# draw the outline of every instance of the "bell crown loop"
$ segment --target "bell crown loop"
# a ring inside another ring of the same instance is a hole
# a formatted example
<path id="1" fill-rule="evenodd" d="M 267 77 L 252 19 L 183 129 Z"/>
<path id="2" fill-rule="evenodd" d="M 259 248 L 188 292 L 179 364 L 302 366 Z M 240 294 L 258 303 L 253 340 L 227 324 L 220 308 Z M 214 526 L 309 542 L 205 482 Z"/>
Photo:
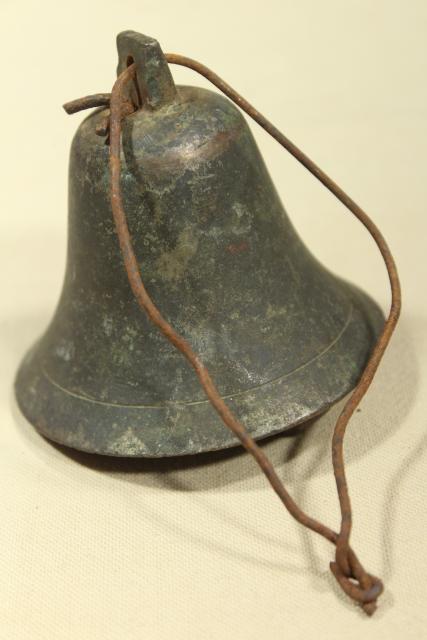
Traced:
<path id="1" fill-rule="evenodd" d="M 131 93 L 135 105 L 139 108 L 155 110 L 172 102 L 176 99 L 177 93 L 169 66 L 158 42 L 154 39 L 130 30 L 118 33 L 117 40 L 118 60 L 117 75 L 121 74 L 130 64 L 135 63 L 134 82 L 124 88 L 124 92 Z"/>

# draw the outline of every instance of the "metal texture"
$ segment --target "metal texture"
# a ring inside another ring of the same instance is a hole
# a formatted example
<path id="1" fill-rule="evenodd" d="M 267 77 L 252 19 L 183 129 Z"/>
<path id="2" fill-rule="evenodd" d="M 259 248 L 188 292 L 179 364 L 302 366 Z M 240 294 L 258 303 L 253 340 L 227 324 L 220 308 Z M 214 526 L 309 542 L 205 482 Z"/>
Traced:
<path id="1" fill-rule="evenodd" d="M 130 230 L 147 288 L 177 329 L 187 339 L 211 371 L 221 393 L 255 439 L 287 429 L 323 411 L 355 386 L 383 322 L 381 312 L 364 294 L 333 276 L 316 261 L 300 240 L 285 213 L 252 136 L 241 114 L 223 97 L 202 89 L 181 86 L 162 108 L 142 108 L 124 120 L 122 186 Z M 112 220 L 110 199 L 109 148 L 95 131 L 110 113 L 102 109 L 90 115 L 78 129 L 71 150 L 69 192 L 69 236 L 67 269 L 62 296 L 50 327 L 25 360 L 18 375 L 17 397 L 24 414 L 47 437 L 78 449 L 112 455 L 160 457 L 195 453 L 234 446 L 239 442 L 222 425 L 183 359 L 140 312 L 126 278 Z"/>
<path id="2" fill-rule="evenodd" d="M 395 323 L 392 312 L 386 322 L 385 326 L 358 386 L 348 402 L 336 425 L 333 440 L 333 466 L 341 509 L 341 529 L 339 534 L 309 516 L 298 507 L 282 483 L 269 459 L 248 433 L 244 425 L 238 420 L 220 394 L 206 367 L 189 344 L 162 315 L 145 288 L 140 272 L 140 268 L 134 250 L 121 195 L 121 132 L 123 88 L 135 75 L 136 69 L 133 65 L 121 73 L 113 88 L 110 105 L 111 109 L 110 125 L 111 129 L 110 160 L 111 188 L 111 201 L 113 216 L 128 280 L 136 300 L 149 319 L 186 359 L 193 368 L 204 391 L 212 406 L 224 423 L 254 458 L 286 508 L 297 521 L 334 543 L 336 547 L 335 562 L 330 562 L 330 568 L 338 583 L 346 594 L 361 605 L 367 615 L 371 615 L 376 611 L 378 597 L 383 591 L 383 582 L 365 570 L 349 544 L 352 514 L 345 474 L 342 444 L 346 426 L 352 411 L 358 404 L 358 388 L 362 396 L 369 386 L 371 363 L 380 358 L 386 347 Z M 373 235 L 380 246 L 384 240 L 374 227 Z M 388 253 L 385 264 L 394 266 L 393 258 Z M 371 226 L 371 220 L 362 211 L 367 227 Z M 394 291 L 394 273 L 389 270 L 391 284 Z"/>
<path id="3" fill-rule="evenodd" d="M 331 569 L 342 589 L 363 607 L 366 613 L 370 615 L 375 611 L 377 599 L 383 588 L 381 581 L 365 571 L 349 545 L 352 517 L 344 468 L 343 449 L 343 439 L 348 421 L 370 384 L 399 317 L 401 303 L 399 282 L 394 261 L 382 235 L 368 216 L 341 189 L 292 143 L 247 102 L 210 70 L 194 60 L 169 53 L 168 60 L 194 69 L 209 79 L 250 115 L 312 172 L 364 225 L 371 234 L 382 254 L 389 275 L 392 293 L 392 300 L 390 312 L 356 388 L 347 402 L 335 428 L 332 445 L 334 471 L 341 508 L 341 528 L 338 534 L 307 515 L 297 506 L 282 484 L 268 459 L 227 405 L 214 383 L 206 367 L 185 338 L 176 331 L 163 316 L 148 293 L 141 279 L 140 264 L 135 253 L 126 215 L 123 208 L 121 184 L 121 137 L 122 119 L 129 115 L 129 90 L 126 96 L 124 89 L 130 87 L 130 80 L 137 80 L 137 66 L 131 57 L 127 57 L 128 66 L 122 70 L 111 94 L 109 123 L 111 127 L 111 141 L 109 159 L 111 179 L 111 203 L 113 216 L 128 279 L 137 302 L 146 312 L 147 316 L 177 350 L 181 352 L 193 367 L 207 398 L 224 423 L 254 457 L 288 511 L 301 523 L 336 544 L 336 561 L 331 564 Z M 132 99 L 135 108 L 140 111 L 143 105 L 140 101 L 141 91 L 135 81 L 131 87 L 138 97 L 138 104 Z M 93 105 L 97 98 L 92 96 L 79 102 L 81 108 Z M 79 109 L 76 101 L 65 106 L 69 113 Z M 95 129 L 98 133 L 107 131 L 107 126 L 98 124 Z M 140 45 L 146 38 L 138 36 Z M 103 94 L 101 104 L 105 104 Z"/>
<path id="4" fill-rule="evenodd" d="M 117 46 L 119 58 L 117 70 L 118 75 L 124 71 L 130 64 L 135 63 L 135 73 L 134 82 L 126 86 L 123 98 L 127 101 L 130 97 L 136 106 L 149 110 L 159 109 L 175 100 L 177 96 L 177 91 L 169 67 L 158 42 L 152 38 L 132 31 L 123 31 L 117 38 Z"/>

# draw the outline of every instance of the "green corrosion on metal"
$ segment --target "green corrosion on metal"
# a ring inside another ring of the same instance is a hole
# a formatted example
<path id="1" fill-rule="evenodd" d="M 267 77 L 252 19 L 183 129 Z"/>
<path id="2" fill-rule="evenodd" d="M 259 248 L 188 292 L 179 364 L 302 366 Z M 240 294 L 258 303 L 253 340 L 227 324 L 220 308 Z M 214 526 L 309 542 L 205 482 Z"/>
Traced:
<path id="1" fill-rule="evenodd" d="M 355 386 L 383 322 L 382 313 L 365 294 L 331 274 L 309 252 L 296 233 L 280 201 L 252 135 L 242 115 L 226 98 L 204 89 L 175 85 L 157 41 L 127 32 L 119 37 L 119 70 L 132 59 L 137 62 L 140 88 L 145 100 L 142 107 L 123 122 L 122 193 L 128 221 L 144 283 L 164 316 L 191 344 L 210 371 L 223 397 L 256 439 L 284 430 L 320 413 Z M 193 370 L 139 309 L 128 284 L 113 224 L 110 202 L 108 147 L 95 129 L 105 116 L 105 109 L 98 109 L 81 123 L 71 148 L 69 191 L 69 233 L 67 267 L 61 300 L 49 328 L 21 365 L 16 386 L 18 401 L 25 415 L 48 438 L 78 449 L 110 455 L 159 457 L 198 453 L 237 445 L 234 435 L 227 430 L 203 394 Z"/>

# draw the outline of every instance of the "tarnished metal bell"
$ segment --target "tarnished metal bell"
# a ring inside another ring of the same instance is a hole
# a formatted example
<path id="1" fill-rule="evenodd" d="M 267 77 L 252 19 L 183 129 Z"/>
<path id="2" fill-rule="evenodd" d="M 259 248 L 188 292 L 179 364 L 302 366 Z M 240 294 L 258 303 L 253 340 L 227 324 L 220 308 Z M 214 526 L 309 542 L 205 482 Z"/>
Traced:
<path id="1" fill-rule="evenodd" d="M 256 439 L 287 429 L 327 409 L 356 384 L 384 320 L 380 311 L 364 293 L 328 272 L 307 250 L 287 217 L 244 117 L 226 98 L 205 89 L 174 85 L 168 65 L 156 40 L 127 31 L 118 37 L 119 71 L 135 60 L 142 108 L 123 120 L 122 190 L 130 229 L 145 285 L 167 319 L 184 335 L 209 369 L 223 397 Z M 67 267 L 62 297 L 49 328 L 24 359 L 17 376 L 16 393 L 20 409 L 41 433 L 57 442 L 85 451 L 122 456 L 172 456 L 225 448 L 237 444 L 207 400 L 190 366 L 141 312 L 128 283 L 113 224 L 109 194 L 108 145 L 95 131 L 105 118 L 105 109 L 98 109 L 81 123 L 71 148 L 69 187 L 69 233 Z"/>

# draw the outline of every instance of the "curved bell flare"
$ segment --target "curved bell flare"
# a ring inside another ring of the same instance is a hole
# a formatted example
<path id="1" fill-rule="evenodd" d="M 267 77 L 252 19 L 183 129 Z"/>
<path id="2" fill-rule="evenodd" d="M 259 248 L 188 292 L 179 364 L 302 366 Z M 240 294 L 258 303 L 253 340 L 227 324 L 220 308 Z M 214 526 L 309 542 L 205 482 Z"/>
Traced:
<path id="1" fill-rule="evenodd" d="M 127 31 L 118 37 L 119 71 L 133 57 L 144 106 L 123 121 L 121 186 L 129 227 L 145 286 L 166 319 L 187 339 L 208 368 L 224 400 L 256 439 L 284 430 L 322 412 L 356 385 L 384 320 L 379 308 L 363 293 L 330 273 L 308 252 L 285 213 L 248 126 L 239 111 L 226 98 L 205 89 L 174 85 L 168 66 L 156 40 Z M 49 439 L 77 449 L 108 455 L 157 457 L 190 454 L 238 445 L 207 400 L 191 367 L 140 310 L 128 283 L 114 227 L 110 202 L 109 147 L 95 130 L 106 117 L 105 109 L 98 109 L 82 122 L 72 142 L 69 185 L 69 236 L 66 275 L 61 297 L 51 325 L 23 360 L 15 383 L 18 402 L 27 419 Z"/>

